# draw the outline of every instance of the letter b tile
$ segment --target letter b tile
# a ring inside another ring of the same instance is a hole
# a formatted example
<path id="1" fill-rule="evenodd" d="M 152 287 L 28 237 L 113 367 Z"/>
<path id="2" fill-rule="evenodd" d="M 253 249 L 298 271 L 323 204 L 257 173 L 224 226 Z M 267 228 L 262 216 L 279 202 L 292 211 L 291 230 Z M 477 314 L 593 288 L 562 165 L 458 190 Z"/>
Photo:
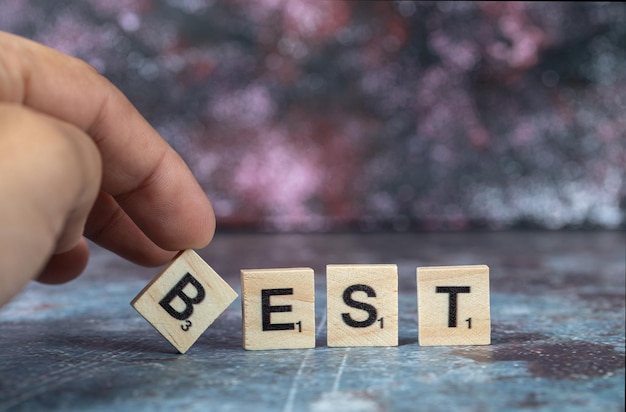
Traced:
<path id="1" fill-rule="evenodd" d="M 192 250 L 186 250 L 179 253 L 166 268 L 162 271 L 136 296 L 131 305 L 181 353 L 185 353 L 222 312 L 236 299 L 237 293 L 207 264 Z"/>

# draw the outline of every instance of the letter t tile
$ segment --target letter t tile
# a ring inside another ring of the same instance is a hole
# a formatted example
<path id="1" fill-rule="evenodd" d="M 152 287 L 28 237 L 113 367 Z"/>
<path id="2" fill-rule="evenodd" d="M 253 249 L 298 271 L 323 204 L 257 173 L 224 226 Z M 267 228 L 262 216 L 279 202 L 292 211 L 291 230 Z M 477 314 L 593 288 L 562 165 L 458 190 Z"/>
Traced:
<path id="1" fill-rule="evenodd" d="M 490 300 L 489 279 L 489 268 L 485 265 L 470 265 L 468 266 L 453 266 L 423 267 L 417 268 L 419 345 L 425 346 L 472 345 L 488 345 L 491 341 Z"/>
<path id="2" fill-rule="evenodd" d="M 214 321 L 239 295 L 199 256 L 194 251 L 189 249 L 179 253 L 164 270 L 159 273 L 132 301 L 131 305 L 181 353 L 185 353 Z"/>

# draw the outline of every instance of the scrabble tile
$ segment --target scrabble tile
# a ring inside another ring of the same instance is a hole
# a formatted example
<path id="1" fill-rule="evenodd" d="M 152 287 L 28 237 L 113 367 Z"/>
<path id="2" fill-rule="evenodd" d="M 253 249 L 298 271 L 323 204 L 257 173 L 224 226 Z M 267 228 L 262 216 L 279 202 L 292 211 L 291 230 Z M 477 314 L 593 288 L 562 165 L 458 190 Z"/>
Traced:
<path id="1" fill-rule="evenodd" d="M 185 353 L 198 338 L 229 305 L 235 300 L 238 295 L 217 273 L 192 250 L 186 250 L 179 253 L 132 301 L 131 305 L 181 353 Z"/>
<path id="2" fill-rule="evenodd" d="M 418 318 L 419 344 L 425 346 L 462 345 L 487 345 L 491 343 L 490 299 L 489 280 L 489 268 L 485 265 L 474 265 L 472 266 L 455 266 L 425 267 L 417 268 L 418 300 Z"/>
<path id="3" fill-rule="evenodd" d="M 251 269 L 241 270 L 243 334 L 243 347 L 248 350 L 311 348 L 315 347 L 315 302 L 314 271 L 310 268 L 283 268 L 281 269 Z"/>
<path id="4" fill-rule="evenodd" d="M 327 265 L 327 343 L 329 347 L 386 346 L 398 346 L 398 284 L 397 265 L 385 264 L 372 264 L 370 265 Z"/>

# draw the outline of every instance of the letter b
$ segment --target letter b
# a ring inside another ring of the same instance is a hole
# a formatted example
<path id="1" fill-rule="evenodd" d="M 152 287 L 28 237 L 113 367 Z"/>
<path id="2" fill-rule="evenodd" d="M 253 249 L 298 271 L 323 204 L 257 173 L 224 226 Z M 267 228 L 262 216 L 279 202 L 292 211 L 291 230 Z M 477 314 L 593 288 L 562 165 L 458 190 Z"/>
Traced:
<path id="1" fill-rule="evenodd" d="M 159 301 L 159 305 L 170 315 L 176 319 L 181 320 L 186 320 L 193 314 L 193 305 L 201 303 L 205 297 L 205 291 L 200 282 L 193 277 L 190 273 L 186 273 L 172 289 Z M 185 309 L 181 312 L 172 307 L 171 302 L 177 297 L 179 297 L 185 305 Z M 193 297 L 188 296 L 183 290 L 189 284 L 193 286 L 196 290 L 196 295 Z"/>

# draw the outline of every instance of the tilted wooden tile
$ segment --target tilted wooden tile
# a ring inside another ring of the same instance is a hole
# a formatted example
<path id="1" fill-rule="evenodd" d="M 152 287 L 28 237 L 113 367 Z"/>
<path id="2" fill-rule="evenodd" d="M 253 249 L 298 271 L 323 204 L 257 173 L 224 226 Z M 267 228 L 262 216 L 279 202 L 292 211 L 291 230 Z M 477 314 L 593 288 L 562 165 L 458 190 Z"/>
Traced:
<path id="1" fill-rule="evenodd" d="M 369 265 L 327 265 L 327 346 L 334 347 L 381 346 L 398 346 L 398 282 L 397 265 L 377 264 Z"/>
<path id="2" fill-rule="evenodd" d="M 132 301 L 131 305 L 181 353 L 185 353 L 196 341 L 199 337 L 228 306 L 235 300 L 238 295 L 206 262 L 192 250 L 186 250 L 179 253 Z"/>
<path id="3" fill-rule="evenodd" d="M 315 302 L 314 271 L 310 268 L 283 268 L 281 269 L 255 269 L 241 270 L 242 298 L 243 346 L 247 350 L 311 348 L 315 347 Z"/>
<path id="4" fill-rule="evenodd" d="M 489 280 L 489 268 L 485 265 L 473 265 L 471 266 L 457 266 L 423 267 L 417 268 L 418 300 L 418 318 L 419 344 L 425 346 L 464 345 L 487 345 L 491 343 L 490 299 Z"/>

